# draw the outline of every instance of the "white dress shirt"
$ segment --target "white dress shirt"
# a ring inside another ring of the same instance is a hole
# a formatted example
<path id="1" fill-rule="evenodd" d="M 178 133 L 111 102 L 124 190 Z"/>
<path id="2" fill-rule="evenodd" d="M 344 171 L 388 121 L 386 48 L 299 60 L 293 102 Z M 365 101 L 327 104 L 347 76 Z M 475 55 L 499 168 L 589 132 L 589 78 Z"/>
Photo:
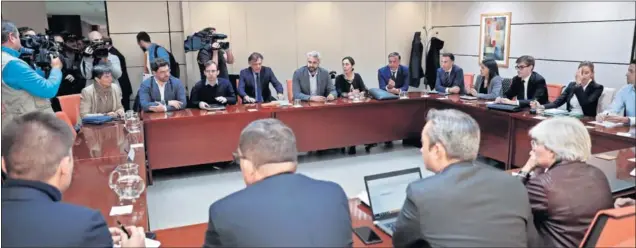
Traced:
<path id="1" fill-rule="evenodd" d="M 523 87 L 524 87 L 523 96 L 525 100 L 529 100 L 528 97 L 527 91 L 528 89 L 528 81 L 530 77 L 533 74 L 531 74 L 525 78 L 522 79 Z M 519 99 L 517 99 L 516 104 L 519 105 Z"/>
<path id="2" fill-rule="evenodd" d="M 315 96 L 318 95 L 317 92 L 317 80 L 318 70 L 314 73 L 316 74 L 312 76 L 311 72 L 309 72 L 310 92 L 311 96 Z"/>
<path id="3" fill-rule="evenodd" d="M 569 103 L 570 103 L 571 108 L 570 112 L 581 113 L 581 114 L 583 113 L 582 106 L 581 106 L 577 96 L 574 94 L 571 98 Z M 591 80 L 583 87 L 583 90 L 584 92 L 591 82 Z"/>

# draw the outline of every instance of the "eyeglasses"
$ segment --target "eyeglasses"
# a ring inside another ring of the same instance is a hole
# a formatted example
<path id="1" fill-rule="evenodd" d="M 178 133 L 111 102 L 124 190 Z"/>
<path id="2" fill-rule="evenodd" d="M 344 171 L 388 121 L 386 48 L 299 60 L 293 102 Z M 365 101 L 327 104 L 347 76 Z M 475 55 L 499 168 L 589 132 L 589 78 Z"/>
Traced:
<path id="1" fill-rule="evenodd" d="M 537 141 L 533 139 L 532 141 L 531 139 L 531 145 L 532 149 L 534 149 L 539 145 Z"/>
<path id="2" fill-rule="evenodd" d="M 518 65 L 514 67 L 516 68 L 514 69 L 518 70 L 522 70 L 530 66 L 524 65 Z"/>
<path id="3" fill-rule="evenodd" d="M 239 154 L 238 151 L 232 153 L 233 159 L 233 163 L 238 164 L 236 165 L 240 164 L 240 160 L 243 159 L 245 159 L 245 156 Z"/>

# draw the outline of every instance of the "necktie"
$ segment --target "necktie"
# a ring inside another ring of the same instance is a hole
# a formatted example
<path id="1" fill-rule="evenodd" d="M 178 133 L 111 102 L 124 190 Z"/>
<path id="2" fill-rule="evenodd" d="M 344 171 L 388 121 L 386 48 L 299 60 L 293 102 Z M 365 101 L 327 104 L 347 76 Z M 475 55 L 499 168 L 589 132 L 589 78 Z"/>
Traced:
<path id="1" fill-rule="evenodd" d="M 255 83 L 256 98 L 257 102 L 263 102 L 262 95 L 262 93 L 258 86 L 260 83 L 260 73 L 255 73 L 256 76 Z"/>
<path id="2" fill-rule="evenodd" d="M 520 81 L 522 82 L 522 90 L 523 90 L 522 94 L 523 100 L 526 100 L 527 98 L 527 88 L 525 82 L 526 84 L 525 80 Z"/>
<path id="3" fill-rule="evenodd" d="M 391 74 L 392 74 L 392 78 L 395 79 L 396 79 L 396 71 L 392 71 Z"/>

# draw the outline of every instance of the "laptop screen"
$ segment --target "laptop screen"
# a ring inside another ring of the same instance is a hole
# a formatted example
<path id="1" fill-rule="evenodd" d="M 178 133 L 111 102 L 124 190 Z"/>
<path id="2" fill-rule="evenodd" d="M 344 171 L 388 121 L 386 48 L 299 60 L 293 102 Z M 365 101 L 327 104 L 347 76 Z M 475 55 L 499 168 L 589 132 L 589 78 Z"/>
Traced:
<path id="1" fill-rule="evenodd" d="M 410 170 L 406 173 L 401 173 L 396 175 L 367 180 L 367 188 L 373 214 L 375 219 L 399 213 L 406 197 L 406 190 L 409 183 L 419 180 L 421 178 L 421 174 L 419 168 L 415 170 Z"/>

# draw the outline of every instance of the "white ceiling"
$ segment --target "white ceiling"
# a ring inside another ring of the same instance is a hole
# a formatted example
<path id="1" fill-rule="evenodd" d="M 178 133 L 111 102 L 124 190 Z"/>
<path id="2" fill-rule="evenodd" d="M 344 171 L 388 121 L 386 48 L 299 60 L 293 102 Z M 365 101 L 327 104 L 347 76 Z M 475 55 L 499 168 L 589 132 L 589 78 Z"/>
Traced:
<path id="1" fill-rule="evenodd" d="M 46 3 L 47 15 L 80 15 L 83 20 L 92 24 L 97 25 L 106 25 L 106 20 L 105 5 L 104 1 L 63 1 L 47 0 Z"/>

